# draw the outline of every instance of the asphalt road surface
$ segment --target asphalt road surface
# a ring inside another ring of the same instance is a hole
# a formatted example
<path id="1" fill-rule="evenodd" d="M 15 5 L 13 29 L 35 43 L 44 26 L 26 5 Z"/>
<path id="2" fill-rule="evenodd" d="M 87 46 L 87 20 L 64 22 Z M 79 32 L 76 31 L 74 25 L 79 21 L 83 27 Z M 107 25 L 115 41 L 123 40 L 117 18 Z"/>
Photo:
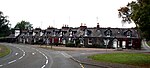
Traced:
<path id="1" fill-rule="evenodd" d="M 71 55 L 70 55 L 64 51 L 60 51 L 48 50 L 40 48 L 34 47 L 29 45 L 19 44 L 4 43 L 0 43 L 0 44 L 4 44 L 5 45 L 11 49 L 11 53 L 8 55 L 2 58 L 0 58 L 0 68 L 84 68 L 82 64 L 79 63 L 74 61 L 75 60 L 70 59 Z"/>

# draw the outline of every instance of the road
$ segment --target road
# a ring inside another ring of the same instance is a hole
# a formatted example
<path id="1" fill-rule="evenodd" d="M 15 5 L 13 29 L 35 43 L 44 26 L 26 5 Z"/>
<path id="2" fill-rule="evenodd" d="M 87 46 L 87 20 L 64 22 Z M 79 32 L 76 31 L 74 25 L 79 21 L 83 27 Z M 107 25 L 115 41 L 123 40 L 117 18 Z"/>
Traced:
<path id="1" fill-rule="evenodd" d="M 92 61 L 91 60 L 86 57 L 93 54 L 98 54 L 109 53 L 116 52 L 113 50 L 108 50 L 106 51 L 105 49 L 91 50 L 92 49 L 84 50 L 69 51 L 61 50 L 53 50 L 41 48 L 38 47 L 40 46 L 33 45 L 35 46 L 30 45 L 20 44 L 2 43 L 0 43 L 1 44 L 3 44 L 7 46 L 11 49 L 11 53 L 8 55 L 2 58 L 0 58 L 0 68 L 114 68 L 121 67 L 121 66 L 125 68 L 130 68 L 126 65 L 116 64 L 117 65 L 112 64 L 100 63 Z M 145 42 L 142 42 L 144 50 L 138 50 L 138 52 L 142 52 L 149 51 L 150 49 L 146 44 Z M 83 62 L 87 62 L 88 63 L 83 63 Z M 91 64 L 92 62 L 92 66 Z"/>
<path id="2" fill-rule="evenodd" d="M 3 44 L 9 47 L 10 49 L 11 47 L 11 53 L 8 55 L 2 58 L 0 58 L 0 68 L 83 68 L 83 65 L 79 63 L 74 61 L 75 60 L 73 60 L 69 58 L 73 57 L 64 51 L 60 51 L 48 50 L 40 48 L 34 47 L 29 45 L 19 44 L 4 43 L 0 43 Z"/>
<path id="3" fill-rule="evenodd" d="M 142 52 L 150 52 L 150 45 L 149 47 L 145 40 L 142 40 L 142 48 L 145 50 Z"/>

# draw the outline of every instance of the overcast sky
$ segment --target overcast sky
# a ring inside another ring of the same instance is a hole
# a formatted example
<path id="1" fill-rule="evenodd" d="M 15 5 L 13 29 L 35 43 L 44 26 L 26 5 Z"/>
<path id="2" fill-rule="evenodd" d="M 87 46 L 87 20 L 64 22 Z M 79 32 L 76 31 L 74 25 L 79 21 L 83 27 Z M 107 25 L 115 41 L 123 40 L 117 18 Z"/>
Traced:
<path id="1" fill-rule="evenodd" d="M 60 28 L 64 25 L 62 24 L 66 24 L 72 27 L 78 27 L 82 24 L 81 23 L 85 24 L 84 23 L 89 27 L 95 27 L 97 24 L 98 21 L 101 27 L 123 27 L 122 26 L 121 21 L 122 20 L 118 18 L 118 13 L 117 9 L 121 7 L 121 6 L 125 6 L 127 3 L 133 1 L 131 0 L 0 0 L 1 4 L 0 5 L 0 12 L 1 10 L 4 14 L 5 15 L 9 16 L 10 24 L 11 22 L 13 28 L 16 24 L 16 23 L 21 21 L 22 20 L 29 21 L 32 25 L 33 23 L 34 28 L 39 27 L 45 29 L 49 26 Z M 124 27 L 135 27 L 134 23 L 129 25 L 127 24 L 123 26 Z"/>

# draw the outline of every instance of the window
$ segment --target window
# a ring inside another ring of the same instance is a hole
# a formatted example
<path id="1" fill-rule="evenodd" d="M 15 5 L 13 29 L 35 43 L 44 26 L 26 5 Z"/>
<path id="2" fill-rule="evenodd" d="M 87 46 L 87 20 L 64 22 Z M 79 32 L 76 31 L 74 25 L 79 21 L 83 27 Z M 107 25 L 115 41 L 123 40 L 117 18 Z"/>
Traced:
<path id="1" fill-rule="evenodd" d="M 84 44 L 84 39 L 82 38 L 80 38 L 80 44 Z"/>
<path id="2" fill-rule="evenodd" d="M 122 48 L 126 48 L 126 41 L 122 41 Z"/>
<path id="3" fill-rule="evenodd" d="M 70 33 L 70 36 L 72 36 L 72 30 Z"/>
<path id="4" fill-rule="evenodd" d="M 87 36 L 87 30 L 85 30 L 85 34 L 83 35 Z"/>
<path id="5" fill-rule="evenodd" d="M 83 44 L 83 40 L 80 40 L 80 44 Z"/>
<path id="6" fill-rule="evenodd" d="M 56 36 L 56 33 L 54 31 L 53 36 Z"/>
<path id="7" fill-rule="evenodd" d="M 129 46 L 132 46 L 132 40 L 130 38 L 128 42 Z"/>
<path id="8" fill-rule="evenodd" d="M 92 45 L 92 38 L 89 38 L 88 40 L 88 44 L 91 45 Z"/>

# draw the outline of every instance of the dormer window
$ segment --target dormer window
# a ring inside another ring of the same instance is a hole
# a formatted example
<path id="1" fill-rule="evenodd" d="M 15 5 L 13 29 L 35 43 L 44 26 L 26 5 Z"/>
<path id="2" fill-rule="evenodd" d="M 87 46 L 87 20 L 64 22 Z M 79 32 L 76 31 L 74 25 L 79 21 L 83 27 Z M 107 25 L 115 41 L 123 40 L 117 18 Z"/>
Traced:
<path id="1" fill-rule="evenodd" d="M 53 36 L 56 36 L 56 34 L 57 33 L 53 32 Z"/>
<path id="2" fill-rule="evenodd" d="M 70 36 L 72 36 L 72 30 L 70 33 Z"/>
<path id="3" fill-rule="evenodd" d="M 131 32 L 129 30 L 127 33 L 127 37 L 131 37 Z"/>
<path id="4" fill-rule="evenodd" d="M 110 36 L 110 31 L 109 29 L 106 33 L 106 36 Z"/>
<path id="5" fill-rule="evenodd" d="M 20 30 L 15 30 L 15 36 L 18 36 L 20 34 Z"/>
<path id="6" fill-rule="evenodd" d="M 33 36 L 35 36 L 35 32 L 33 32 Z"/>
<path id="7" fill-rule="evenodd" d="M 109 29 L 108 29 L 104 32 L 105 36 L 110 37 L 112 33 L 113 32 Z"/>
<path id="8" fill-rule="evenodd" d="M 132 32 L 133 31 L 130 30 L 126 31 L 126 35 L 127 37 L 131 37 L 132 36 Z"/>
<path id="9" fill-rule="evenodd" d="M 47 34 L 50 34 L 50 32 L 47 32 Z"/>
<path id="10" fill-rule="evenodd" d="M 60 32 L 60 36 L 62 36 L 62 32 Z"/>
<path id="11" fill-rule="evenodd" d="M 40 36 L 44 35 L 42 34 L 44 33 L 40 32 Z"/>
<path id="12" fill-rule="evenodd" d="M 87 30 L 85 30 L 84 36 L 87 36 Z"/>

